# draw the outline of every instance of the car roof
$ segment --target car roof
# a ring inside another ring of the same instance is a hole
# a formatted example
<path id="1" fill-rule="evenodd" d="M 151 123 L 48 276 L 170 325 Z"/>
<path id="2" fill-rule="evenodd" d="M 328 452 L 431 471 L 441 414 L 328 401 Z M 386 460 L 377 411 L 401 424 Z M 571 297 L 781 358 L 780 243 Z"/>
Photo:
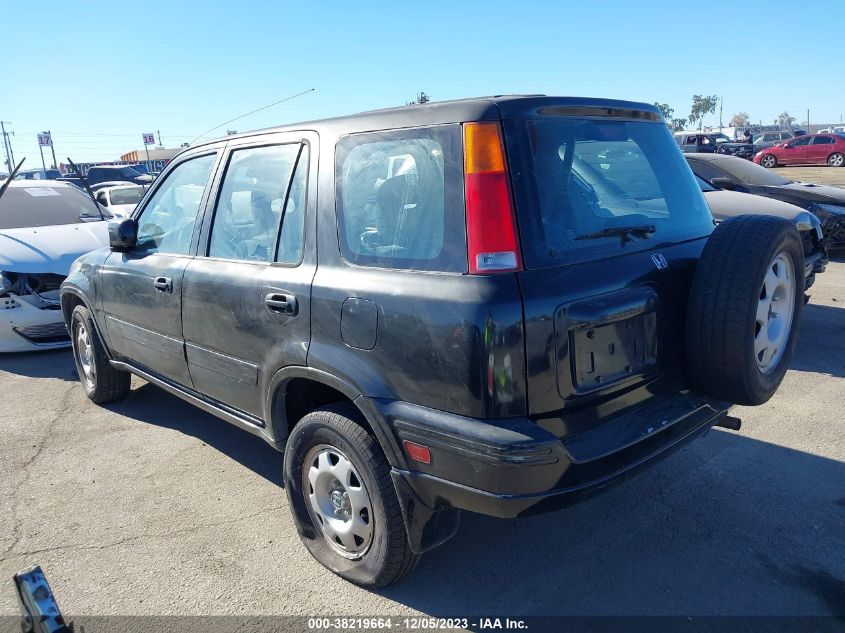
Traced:
<path id="1" fill-rule="evenodd" d="M 525 95 L 501 95 L 442 101 L 430 101 L 423 104 L 413 104 L 324 119 L 313 120 L 256 130 L 244 133 L 211 139 L 191 146 L 189 150 L 224 141 L 230 141 L 262 134 L 311 130 L 332 129 L 346 133 L 428 125 L 449 122 L 495 120 L 502 118 L 520 118 L 531 114 L 544 107 L 599 108 L 642 111 L 655 115 L 662 121 L 661 113 L 654 105 L 646 103 L 597 98 L 577 97 L 558 97 L 539 94 Z M 588 114 L 581 111 L 580 116 Z"/>

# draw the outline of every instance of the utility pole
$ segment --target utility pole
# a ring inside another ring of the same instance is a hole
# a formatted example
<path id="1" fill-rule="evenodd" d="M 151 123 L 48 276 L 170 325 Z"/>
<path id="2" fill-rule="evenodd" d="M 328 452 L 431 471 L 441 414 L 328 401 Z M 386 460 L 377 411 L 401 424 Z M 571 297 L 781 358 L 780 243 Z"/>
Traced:
<path id="1" fill-rule="evenodd" d="M 811 133 L 810 128 L 810 111 L 808 107 L 807 112 L 807 130 L 806 130 L 808 134 Z"/>
<path id="2" fill-rule="evenodd" d="M 2 127 L 3 140 L 4 152 L 6 156 L 6 163 L 9 173 L 13 171 L 11 159 L 9 153 L 9 148 L 7 142 L 4 124 L 4 122 L 0 121 L 0 127 Z"/>
<path id="3" fill-rule="evenodd" d="M 159 146 L 162 147 L 163 147 L 161 140 L 161 135 L 160 130 L 157 130 L 158 142 Z"/>
<path id="4" fill-rule="evenodd" d="M 723 109 L 723 98 L 720 97 L 719 100 L 720 107 L 719 110 L 719 131 L 721 134 L 723 125 L 722 121 Z"/>
<path id="5" fill-rule="evenodd" d="M 0 121 L 0 129 L 2 132 L 4 143 L 4 148 L 6 149 L 9 172 L 11 173 L 15 161 L 14 157 L 13 150 L 9 136 L 14 134 L 14 132 L 6 132 L 5 128 L 5 124 L 11 125 L 11 122 L 6 122 Z"/>

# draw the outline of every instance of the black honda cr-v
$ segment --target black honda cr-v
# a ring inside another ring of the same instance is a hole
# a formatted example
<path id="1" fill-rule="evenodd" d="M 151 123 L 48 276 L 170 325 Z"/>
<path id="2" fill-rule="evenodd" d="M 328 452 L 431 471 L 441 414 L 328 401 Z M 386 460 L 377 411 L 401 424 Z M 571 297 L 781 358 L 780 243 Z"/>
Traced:
<path id="1" fill-rule="evenodd" d="M 131 372 L 282 449 L 286 492 L 302 541 L 323 566 L 364 586 L 388 584 L 412 570 L 420 554 L 455 534 L 461 509 L 507 518 L 555 508 L 611 483 L 716 425 L 738 428 L 738 420 L 726 415 L 731 404 L 761 404 L 775 392 L 790 360 L 803 301 L 803 255 L 798 235 L 788 223 L 771 217 L 741 216 L 715 226 L 698 186 L 658 111 L 652 105 L 606 100 L 533 96 L 487 98 L 417 105 L 242 134 L 192 147 L 173 160 L 129 217 L 110 226 L 111 247 L 77 259 L 62 287 L 62 308 L 71 334 L 79 376 L 89 397 L 99 404 L 119 399 L 129 391 Z"/>

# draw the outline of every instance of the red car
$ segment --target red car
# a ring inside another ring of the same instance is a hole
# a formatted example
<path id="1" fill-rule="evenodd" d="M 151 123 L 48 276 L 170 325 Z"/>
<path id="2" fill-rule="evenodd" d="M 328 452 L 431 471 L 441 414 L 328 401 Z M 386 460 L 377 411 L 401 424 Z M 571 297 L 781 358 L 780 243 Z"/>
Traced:
<path id="1" fill-rule="evenodd" d="M 781 165 L 814 164 L 826 164 L 835 167 L 842 167 L 845 163 L 845 135 L 833 134 L 811 134 L 798 137 L 789 141 L 760 151 L 754 156 L 753 161 L 767 168 L 771 168 Z"/>

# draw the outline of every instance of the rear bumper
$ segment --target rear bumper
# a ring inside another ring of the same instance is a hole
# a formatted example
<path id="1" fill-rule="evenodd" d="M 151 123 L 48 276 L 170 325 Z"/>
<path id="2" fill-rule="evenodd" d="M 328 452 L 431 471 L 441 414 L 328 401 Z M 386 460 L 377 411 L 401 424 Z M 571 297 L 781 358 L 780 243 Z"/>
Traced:
<path id="1" fill-rule="evenodd" d="M 549 511 L 568 505 L 631 474 L 671 452 L 693 438 L 705 432 L 726 415 L 730 405 L 692 392 L 685 392 L 662 398 L 654 398 L 646 404 L 607 419 L 588 431 L 564 438 L 558 438 L 527 419 L 481 420 L 454 415 L 400 402 L 373 401 L 395 435 L 399 445 L 406 439 L 431 448 L 431 461 L 428 465 L 406 459 L 406 464 L 394 467 L 392 473 L 404 507 L 422 504 L 431 509 L 456 508 L 504 518 Z"/>

